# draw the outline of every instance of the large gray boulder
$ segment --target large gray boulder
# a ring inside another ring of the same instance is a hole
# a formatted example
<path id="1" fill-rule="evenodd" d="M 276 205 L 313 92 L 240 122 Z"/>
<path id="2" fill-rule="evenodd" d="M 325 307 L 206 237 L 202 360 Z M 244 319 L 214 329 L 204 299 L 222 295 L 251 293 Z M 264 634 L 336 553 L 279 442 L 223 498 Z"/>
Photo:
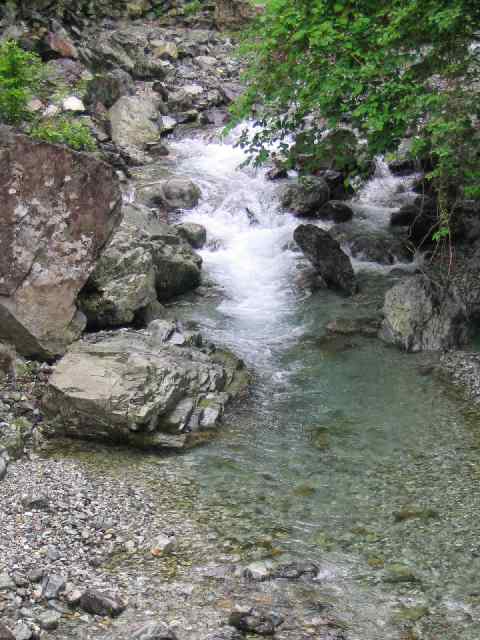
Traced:
<path id="1" fill-rule="evenodd" d="M 330 200 L 330 190 L 328 184 L 324 179 L 319 177 L 310 176 L 301 179 L 297 183 L 289 185 L 284 189 L 281 195 L 281 203 L 283 208 L 287 209 L 299 217 L 315 217 L 320 209 Z"/>
<path id="2" fill-rule="evenodd" d="M 470 334 L 470 327 L 465 305 L 454 288 L 437 284 L 425 275 L 421 274 L 406 279 L 395 286 L 386 293 L 384 308 L 384 322 L 379 336 L 386 342 L 397 345 L 409 352 L 446 350 L 459 347 L 467 342 Z"/>
<path id="3" fill-rule="evenodd" d="M 121 69 L 115 69 L 115 70 L 94 76 L 87 85 L 86 102 L 94 108 L 99 104 L 107 108 L 111 108 L 121 97 L 135 94 L 135 84 L 129 73 Z"/>
<path id="4" fill-rule="evenodd" d="M 141 322 L 141 318 L 151 315 L 159 301 L 166 301 L 200 285 L 202 261 L 176 228 L 156 221 L 147 209 L 138 205 L 126 205 L 122 223 L 98 262 L 79 298 L 80 307 L 87 317 L 89 329 L 97 329 L 119 327 Z"/>
<path id="5" fill-rule="evenodd" d="M 147 331 L 127 331 L 84 340 L 75 344 L 58 364 L 50 380 L 43 402 L 47 423 L 46 434 L 125 443 L 142 448 L 182 448 L 195 437 L 191 434 L 213 428 L 219 423 L 225 406 L 231 399 L 244 391 L 248 383 L 248 376 L 242 362 L 228 352 L 204 346 L 200 334 L 186 331 L 178 322 L 157 320 L 150 324 Z"/>
<path id="6" fill-rule="evenodd" d="M 79 336 L 85 326 L 85 318 L 77 311 L 76 302 L 77 296 L 93 270 L 102 250 L 121 219 L 120 191 L 111 167 L 90 155 L 74 152 L 64 147 L 36 141 L 3 127 L 0 131 L 0 275 L 0 338 L 14 345 L 19 353 L 25 356 L 49 359 L 64 353 L 68 345 Z"/>
<path id="7" fill-rule="evenodd" d="M 112 141 L 125 152 L 133 157 L 138 157 L 138 151 L 144 150 L 148 144 L 158 141 L 161 131 L 161 123 L 158 100 L 149 96 L 121 96 L 108 112 Z"/>
<path id="8" fill-rule="evenodd" d="M 350 259 L 342 250 L 338 242 L 327 232 L 311 224 L 298 226 L 294 233 L 294 239 L 304 254 L 316 269 L 328 287 L 339 290 L 349 295 L 354 294 L 357 290 L 357 284 Z"/>

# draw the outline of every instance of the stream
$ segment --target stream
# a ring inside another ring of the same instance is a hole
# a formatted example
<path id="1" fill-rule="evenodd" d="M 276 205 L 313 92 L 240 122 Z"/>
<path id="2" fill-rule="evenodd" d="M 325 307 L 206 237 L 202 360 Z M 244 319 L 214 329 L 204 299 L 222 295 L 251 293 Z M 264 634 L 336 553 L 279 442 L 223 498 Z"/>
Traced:
<path id="1" fill-rule="evenodd" d="M 385 288 L 392 285 L 391 267 L 353 261 L 363 289 L 357 300 L 349 301 L 323 290 L 312 295 L 297 285 L 305 261 L 289 245 L 298 220 L 278 210 L 278 185 L 266 180 L 264 172 L 238 168 L 244 153 L 230 144 L 191 139 L 175 144 L 179 174 L 193 177 L 204 193 L 199 208 L 184 215 L 183 220 L 204 224 L 214 248 L 202 251 L 205 272 L 222 291 L 221 302 L 206 300 L 187 312 L 215 342 L 227 345 L 243 357 L 256 376 L 251 403 L 231 415 L 219 438 L 207 447 L 190 452 L 180 460 L 187 473 L 201 480 L 201 499 L 222 536 L 255 555 L 256 541 L 268 535 L 286 556 L 318 562 L 324 569 L 324 578 L 353 623 L 349 638 L 375 640 L 400 637 L 402 621 L 414 622 L 419 637 L 431 640 L 473 639 L 480 637 L 479 530 L 480 501 L 477 488 L 480 469 L 478 425 L 463 416 L 459 402 L 428 376 L 421 374 L 425 356 L 404 355 L 374 339 L 358 337 L 322 342 L 326 322 L 336 317 L 360 317 L 380 307 Z M 390 213 L 408 199 L 408 179 L 393 177 L 381 161 L 374 176 L 352 205 L 364 229 L 388 227 Z M 247 207 L 259 223 L 252 225 L 245 211 Z"/>
<path id="2" fill-rule="evenodd" d="M 178 637 L 193 640 L 206 637 L 197 631 L 213 615 L 221 622 L 238 598 L 266 602 L 300 620 L 304 634 L 281 627 L 276 638 L 294 640 L 309 638 L 361 640 L 477 640 L 480 636 L 480 432 L 477 418 L 465 411 L 460 401 L 427 373 L 432 355 L 406 355 L 376 339 L 354 335 L 326 337 L 325 326 L 331 319 L 371 317 L 381 308 L 385 290 L 415 266 L 411 264 L 380 265 L 354 259 L 361 292 L 350 300 L 325 290 L 312 292 L 307 285 L 309 266 L 291 242 L 298 219 L 278 209 L 280 184 L 266 180 L 264 170 L 238 169 L 245 156 L 232 142 L 192 137 L 172 143 L 171 167 L 177 175 L 191 177 L 203 190 L 199 207 L 182 214 L 180 220 L 199 223 L 207 227 L 208 245 L 202 252 L 207 295 L 188 297 L 170 306 L 177 316 L 197 323 L 203 334 L 216 343 L 227 346 L 244 359 L 254 378 L 250 397 L 227 413 L 223 427 L 211 442 L 167 458 L 97 447 L 95 464 L 134 483 L 148 485 L 159 497 L 159 504 L 184 532 L 177 568 L 166 563 L 162 571 L 173 570 L 171 586 L 156 564 L 136 558 L 120 561 L 117 572 L 131 571 L 136 577 L 135 598 L 143 592 L 141 610 L 162 611 L 179 629 Z M 375 175 L 352 203 L 355 224 L 366 230 L 387 229 L 391 212 L 409 199 L 409 179 L 394 177 L 380 160 Z M 279 586 L 275 580 L 250 585 L 218 581 L 224 565 L 270 562 L 308 561 L 321 568 L 316 582 Z M 338 626 L 329 627 L 330 606 L 337 614 L 346 635 L 330 635 Z"/>

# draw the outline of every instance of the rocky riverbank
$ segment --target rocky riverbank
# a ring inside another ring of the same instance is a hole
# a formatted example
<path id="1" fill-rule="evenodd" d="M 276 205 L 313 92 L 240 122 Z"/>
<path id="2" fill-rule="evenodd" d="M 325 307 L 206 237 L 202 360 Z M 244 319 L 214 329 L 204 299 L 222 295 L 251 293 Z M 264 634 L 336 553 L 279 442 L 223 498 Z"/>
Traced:
<path id="1" fill-rule="evenodd" d="M 151 450 L 180 452 L 209 441 L 231 404 L 246 397 L 250 375 L 241 359 L 209 341 L 195 323 L 179 320 L 184 293 L 203 301 L 211 288 L 197 251 L 214 240 L 199 223 L 178 224 L 179 213 L 194 208 L 202 197 L 202 187 L 176 170 L 170 142 L 193 131 L 206 136 L 228 121 L 228 106 L 241 90 L 232 36 L 217 29 L 237 26 L 249 13 L 230 2 L 202 3 L 197 13 L 190 13 L 185 3 L 156 2 L 120 3 L 112 14 L 110 3 L 79 2 L 75 11 L 53 3 L 10 3 L 2 15 L 1 32 L 40 52 L 63 89 L 54 95 L 39 95 L 30 106 L 45 119 L 64 112 L 88 125 L 98 145 L 95 154 L 78 154 L 7 129 L 1 129 L 0 188 L 5 197 L 0 244 L 0 335 L 7 344 L 0 351 L 0 504 L 0 640 L 56 639 L 239 640 L 251 634 L 286 639 L 342 640 L 349 637 L 341 607 L 327 587 L 329 564 L 280 560 L 274 537 L 253 543 L 248 553 L 220 537 L 198 497 L 202 480 L 186 480 L 165 454 L 157 458 Z M 273 167 L 269 177 L 281 180 L 280 208 L 301 218 L 294 240 L 307 259 L 300 266 L 308 288 L 340 290 L 360 312 L 358 319 L 333 318 L 317 341 L 322 355 L 349 350 L 352 336 L 380 337 L 408 351 L 451 349 L 469 342 L 477 317 L 475 233 L 465 234 L 464 274 L 446 285 L 434 270 L 412 262 L 419 238 L 432 223 L 431 208 L 420 218 L 418 201 L 400 209 L 399 200 L 412 197 L 413 172 L 395 195 L 391 226 L 373 230 L 330 157 L 318 175 L 297 181 L 280 166 Z M 393 271 L 406 279 L 387 293 L 384 311 L 357 273 L 362 263 Z M 477 356 L 459 353 L 444 358 L 443 367 L 477 396 Z M 247 206 L 245 216 L 251 227 L 259 223 Z M 118 447 L 124 444 L 145 450 L 137 453 Z M 357 153 L 349 132 L 349 153 Z"/>

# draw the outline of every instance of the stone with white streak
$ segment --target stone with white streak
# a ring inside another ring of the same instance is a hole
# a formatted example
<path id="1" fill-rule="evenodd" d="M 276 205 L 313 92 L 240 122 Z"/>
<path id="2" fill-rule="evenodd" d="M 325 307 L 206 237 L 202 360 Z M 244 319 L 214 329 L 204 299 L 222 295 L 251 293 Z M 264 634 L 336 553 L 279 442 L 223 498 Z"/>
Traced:
<path id="1" fill-rule="evenodd" d="M 120 191 L 111 167 L 87 154 L 77 153 L 63 147 L 33 140 L 6 127 L 0 127 L 0 271 L 0 338 L 13 345 L 21 355 L 48 359 L 64 353 L 68 344 L 79 336 L 85 325 L 85 318 L 78 311 L 75 303 L 78 293 L 90 275 L 101 252 L 120 220 Z"/>

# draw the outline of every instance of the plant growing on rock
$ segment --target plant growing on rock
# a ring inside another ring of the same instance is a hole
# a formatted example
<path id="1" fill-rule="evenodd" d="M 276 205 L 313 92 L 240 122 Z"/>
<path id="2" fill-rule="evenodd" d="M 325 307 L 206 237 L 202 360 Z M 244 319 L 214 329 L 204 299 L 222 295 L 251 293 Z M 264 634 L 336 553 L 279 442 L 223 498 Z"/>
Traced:
<path id="1" fill-rule="evenodd" d="M 262 127 L 244 138 L 241 143 L 248 148 L 254 160 L 264 160 L 268 155 L 265 149 L 273 142 L 279 142 L 286 154 L 296 151 L 285 142 L 292 134 L 301 140 L 302 154 L 309 153 L 314 158 L 325 131 L 333 129 L 353 129 L 365 140 L 369 157 L 395 150 L 403 139 L 412 138 L 411 156 L 423 162 L 439 202 L 439 238 L 449 235 L 450 217 L 460 199 L 480 197 L 480 4 L 476 0 L 359 0 L 355 3 L 345 0 L 269 0 L 265 12 L 248 32 L 242 50 L 250 62 L 246 73 L 247 91 L 235 107 L 236 121 L 253 116 Z"/>
<path id="2" fill-rule="evenodd" d="M 77 121 L 67 117 L 62 116 L 60 117 L 38 122 L 31 127 L 30 134 L 36 139 L 58 144 L 64 144 L 78 151 L 94 151 L 96 148 L 96 143 L 87 125 L 80 121 Z"/>
<path id="3" fill-rule="evenodd" d="M 0 45 L 0 120 L 8 124 L 17 124 L 29 117 L 27 106 L 29 101 L 38 87 L 41 79 L 42 71 L 42 64 L 40 58 L 34 53 L 24 51 L 15 41 L 8 41 Z"/>

